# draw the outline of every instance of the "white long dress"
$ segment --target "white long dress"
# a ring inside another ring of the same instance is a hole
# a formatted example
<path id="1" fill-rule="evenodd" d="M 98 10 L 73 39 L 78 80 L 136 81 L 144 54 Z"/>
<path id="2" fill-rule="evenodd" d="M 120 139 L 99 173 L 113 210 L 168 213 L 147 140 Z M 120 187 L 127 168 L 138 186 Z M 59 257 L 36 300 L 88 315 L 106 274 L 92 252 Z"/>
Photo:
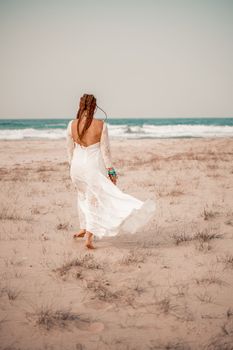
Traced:
<path id="1" fill-rule="evenodd" d="M 109 179 L 107 168 L 113 166 L 112 163 L 107 123 L 104 121 L 100 141 L 86 147 L 78 143 L 74 142 L 72 136 L 71 121 L 67 124 L 66 141 L 68 158 L 70 166 L 70 177 L 77 191 L 77 206 L 80 228 L 85 229 L 99 238 L 126 233 L 135 233 L 148 223 L 154 217 L 156 205 L 154 201 L 150 199 L 142 201 L 124 192 Z"/>

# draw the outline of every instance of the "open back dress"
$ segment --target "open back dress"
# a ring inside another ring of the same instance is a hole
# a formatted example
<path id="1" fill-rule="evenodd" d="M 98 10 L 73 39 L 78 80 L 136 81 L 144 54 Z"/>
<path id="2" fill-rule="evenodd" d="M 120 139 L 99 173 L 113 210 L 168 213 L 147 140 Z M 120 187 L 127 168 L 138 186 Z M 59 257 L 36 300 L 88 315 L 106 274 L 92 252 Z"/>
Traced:
<path id="1" fill-rule="evenodd" d="M 72 133 L 72 125 L 73 119 L 68 123 L 66 135 L 66 142 L 68 158 L 70 166 L 70 174 L 71 180 L 77 192 L 77 209 L 79 220 L 80 229 L 85 229 L 93 234 L 98 238 L 114 236 L 125 233 L 132 234 L 140 230 L 152 219 L 155 214 L 155 202 L 150 199 L 142 201 L 120 190 L 118 186 L 112 182 L 109 177 L 107 168 L 113 167 L 112 162 L 107 123 L 103 121 L 100 141 L 85 147 L 79 143 L 75 142 Z"/>

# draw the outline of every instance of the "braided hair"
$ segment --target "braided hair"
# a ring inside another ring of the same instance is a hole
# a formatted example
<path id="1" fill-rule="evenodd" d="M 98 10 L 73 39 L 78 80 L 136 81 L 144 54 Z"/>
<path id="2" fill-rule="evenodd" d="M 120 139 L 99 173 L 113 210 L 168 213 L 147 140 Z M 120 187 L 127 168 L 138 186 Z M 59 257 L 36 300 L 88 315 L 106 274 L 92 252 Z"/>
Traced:
<path id="1" fill-rule="evenodd" d="M 79 140 L 81 141 L 85 133 L 90 126 L 93 119 L 93 116 L 97 105 L 96 104 L 96 99 L 94 96 L 94 95 L 89 94 L 85 94 L 80 98 L 79 109 L 76 118 L 77 120 L 78 118 L 77 128 L 77 132 Z M 79 131 L 79 126 L 81 119 L 81 117 L 84 112 L 86 112 L 87 113 L 87 117 L 83 128 L 80 134 Z"/>

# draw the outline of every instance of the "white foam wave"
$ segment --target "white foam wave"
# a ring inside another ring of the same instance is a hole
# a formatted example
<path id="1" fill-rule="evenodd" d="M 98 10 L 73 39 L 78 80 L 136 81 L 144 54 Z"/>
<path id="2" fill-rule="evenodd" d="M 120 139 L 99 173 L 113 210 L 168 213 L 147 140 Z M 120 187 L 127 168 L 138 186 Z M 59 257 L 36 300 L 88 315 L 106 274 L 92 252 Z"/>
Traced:
<path id="1" fill-rule="evenodd" d="M 233 126 L 202 125 L 154 125 L 130 126 L 122 124 L 123 125 L 112 125 L 108 124 L 109 132 L 110 137 L 115 139 L 140 138 L 170 138 L 193 137 L 233 137 Z M 40 139 L 64 139 L 66 134 L 66 129 L 41 129 L 28 128 L 24 129 L 5 129 L 0 130 L 0 140 Z"/>
<path id="2" fill-rule="evenodd" d="M 112 126 L 109 127 L 110 133 L 114 137 L 120 136 L 124 138 L 170 138 L 193 137 L 233 137 L 233 126 L 228 126 L 206 125 L 184 125 L 180 124 L 178 125 L 153 125 L 133 126 L 129 126 L 126 128 L 125 126 L 119 127 L 115 130 Z"/>
<path id="3" fill-rule="evenodd" d="M 6 129 L 0 130 L 0 139 L 5 140 L 13 140 L 32 139 L 60 139 L 65 138 L 65 129 L 39 129 L 27 128 L 25 129 Z"/>

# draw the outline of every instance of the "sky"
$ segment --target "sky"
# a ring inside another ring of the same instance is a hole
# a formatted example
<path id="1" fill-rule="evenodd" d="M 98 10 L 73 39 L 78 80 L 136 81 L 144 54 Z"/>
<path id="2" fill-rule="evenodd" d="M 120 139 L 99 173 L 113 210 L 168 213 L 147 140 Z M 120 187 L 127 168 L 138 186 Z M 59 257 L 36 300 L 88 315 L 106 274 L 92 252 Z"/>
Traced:
<path id="1" fill-rule="evenodd" d="M 109 118 L 124 118 L 213 117 L 233 117 L 233 0 L 107 0 L 0 0 L 0 118 L 75 118 L 80 98 L 84 93 L 94 94 L 97 99 L 97 104 L 107 112 Z"/>

